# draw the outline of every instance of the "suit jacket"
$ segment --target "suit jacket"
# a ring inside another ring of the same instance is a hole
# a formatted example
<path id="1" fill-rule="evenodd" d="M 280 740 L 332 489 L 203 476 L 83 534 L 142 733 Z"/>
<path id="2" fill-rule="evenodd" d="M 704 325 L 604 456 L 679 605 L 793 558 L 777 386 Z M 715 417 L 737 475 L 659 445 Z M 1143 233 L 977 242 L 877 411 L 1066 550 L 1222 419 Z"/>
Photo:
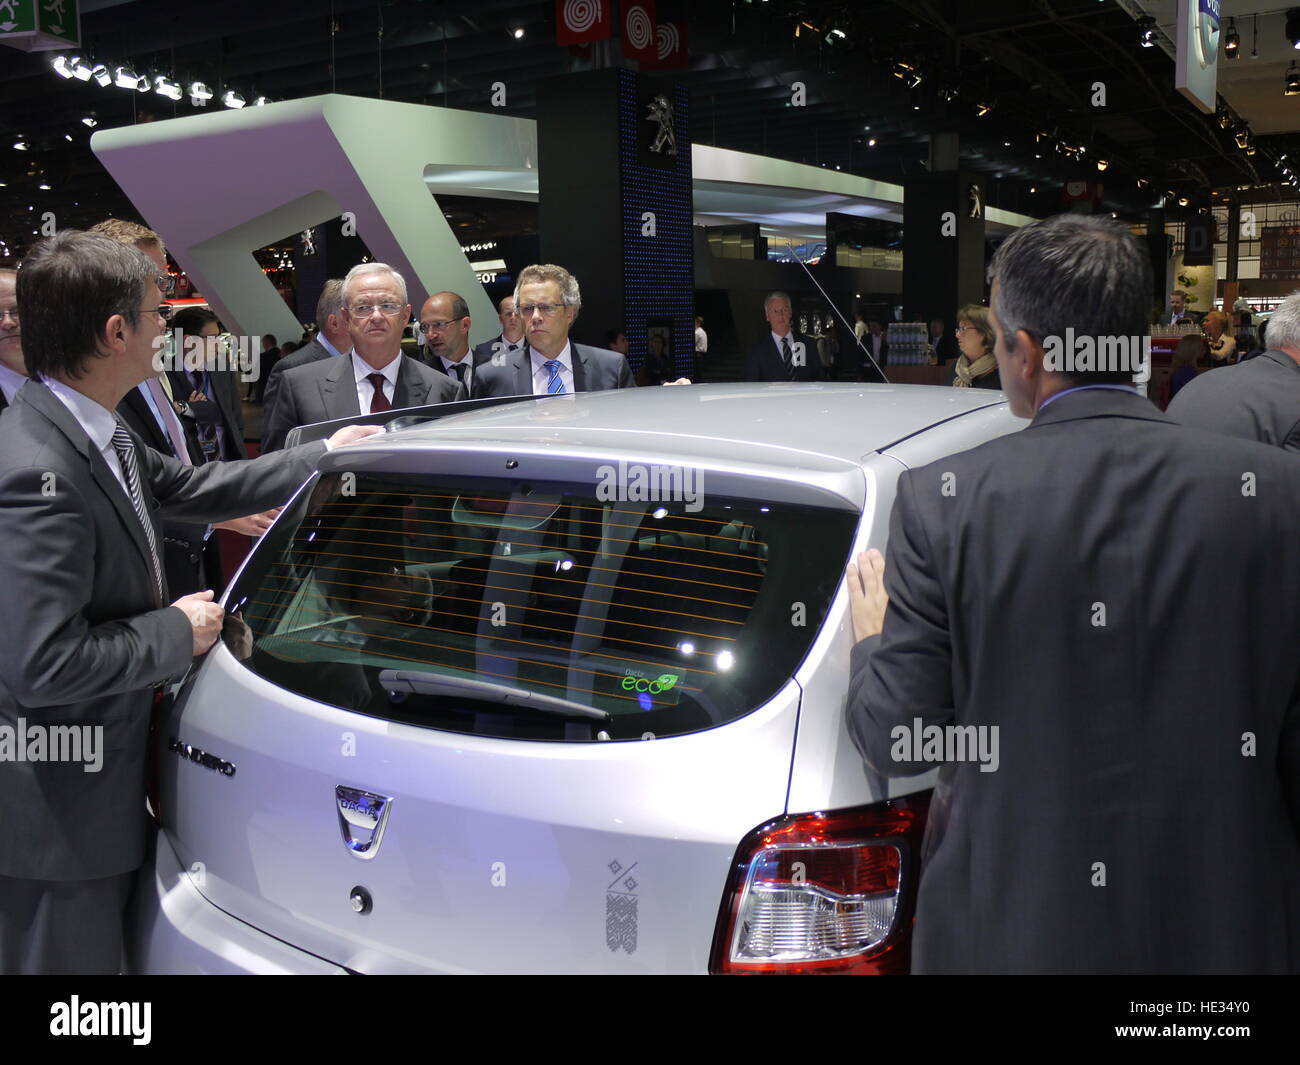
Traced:
<path id="1" fill-rule="evenodd" d="M 222 371 L 210 373 L 213 400 L 188 402 L 189 395 L 197 390 L 189 374 L 183 371 L 167 371 L 174 398 L 183 405 L 180 415 L 190 446 L 191 458 L 201 463 L 203 456 L 197 430 L 200 424 L 220 427 L 224 432 L 224 443 L 218 458 L 225 460 L 239 460 L 249 457 L 245 446 L 243 415 L 237 376 L 233 371 Z"/>
<path id="2" fill-rule="evenodd" d="M 1300 529 L 1300 463 L 1275 449 L 1177 426 L 1139 395 L 1090 389 L 1062 396 L 1040 411 L 1027 429 L 901 475 L 890 526 L 885 582 L 890 599 L 881 634 L 857 644 L 847 712 L 850 732 L 872 769 L 890 777 L 929 769 L 904 742 L 920 725 L 998 726 L 998 765 L 988 773 L 970 759 L 943 765 L 933 800 L 920 878 L 913 953 L 915 972 L 1283 972 L 1300 966 L 1300 562 L 1278 531 Z M 1245 733 L 1255 736 L 1256 754 L 1242 755 Z M 1254 474 L 1252 493 L 1243 492 L 1243 470 Z"/>
<path id="3" fill-rule="evenodd" d="M 335 357 L 314 337 L 310 342 L 277 361 L 271 369 L 263 392 L 263 427 L 267 423 L 276 401 L 284 373 L 291 369 L 329 358 Z"/>
<path id="4" fill-rule="evenodd" d="M 203 565 L 206 553 L 205 535 L 208 525 L 165 519 L 161 521 L 163 565 L 167 585 L 175 598 L 201 590 L 200 586 L 207 586 Z M 136 437 L 149 447 L 166 455 L 172 455 L 172 445 L 138 388 L 132 388 L 118 406 L 117 413 Z M 198 441 L 191 441 L 188 449 L 193 463 Z"/>
<path id="5" fill-rule="evenodd" d="M 761 339 L 747 350 L 743 379 L 749 381 L 790 381 L 781 350 L 772 337 L 770 331 L 765 331 Z M 803 365 L 795 367 L 794 381 L 799 382 L 818 380 L 820 369 L 816 346 L 808 337 L 792 332 L 790 336 L 792 347 L 797 343 L 803 343 Z"/>
<path id="6" fill-rule="evenodd" d="M 360 414 L 351 355 L 298 366 L 285 372 L 274 407 L 265 418 L 262 445 L 264 452 L 282 448 L 287 433 L 295 427 Z M 403 356 L 391 407 L 401 408 L 453 401 L 467 398 L 463 386 L 414 359 Z"/>
<path id="7" fill-rule="evenodd" d="M 1176 421 L 1215 432 L 1271 444 L 1293 452 L 1300 451 L 1300 365 L 1281 351 L 1271 349 L 1249 360 L 1201 374 L 1178 391 L 1168 408 L 1168 415 Z"/>
<path id="8" fill-rule="evenodd" d="M 575 391 L 586 392 L 634 387 L 635 383 L 626 357 L 616 352 L 570 342 Z M 533 366 L 527 343 L 520 351 L 507 355 L 502 363 L 495 363 L 490 359 L 475 372 L 475 398 L 533 394 Z"/>
<path id="9" fill-rule="evenodd" d="M 0 876 L 84 881 L 135 870 L 143 860 L 146 816 L 144 806 L 146 741 L 155 684 L 184 675 L 192 661 L 191 624 L 184 614 L 157 597 L 145 534 L 125 491 L 72 414 L 41 382 L 26 383 L 0 421 L 0 536 L 0 582 L 12 607 L 0 624 L 0 725 L 15 728 L 18 723 L 102 727 L 101 770 L 87 773 L 79 761 L 0 761 L 0 804 L 6 811 L 6 845 L 0 852 Z M 310 473 L 325 449 L 321 442 L 247 462 L 186 466 L 136 440 L 142 491 L 156 529 L 160 515 L 205 525 L 282 504 Z"/>

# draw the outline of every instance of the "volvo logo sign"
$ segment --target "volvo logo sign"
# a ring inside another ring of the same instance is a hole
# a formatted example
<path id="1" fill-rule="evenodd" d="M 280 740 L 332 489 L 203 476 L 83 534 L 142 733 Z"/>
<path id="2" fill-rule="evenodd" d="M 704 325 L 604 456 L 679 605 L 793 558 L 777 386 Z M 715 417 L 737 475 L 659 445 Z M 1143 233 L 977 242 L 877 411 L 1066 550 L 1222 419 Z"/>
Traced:
<path id="1" fill-rule="evenodd" d="M 1189 0 L 1193 9 L 1194 37 L 1198 61 L 1202 69 L 1206 69 L 1217 62 L 1220 33 L 1220 0 Z"/>
<path id="2" fill-rule="evenodd" d="M 345 844 L 353 855 L 359 859 L 368 860 L 375 856 L 380 847 L 393 798 L 342 785 L 337 785 L 335 791 L 340 827 Z"/>

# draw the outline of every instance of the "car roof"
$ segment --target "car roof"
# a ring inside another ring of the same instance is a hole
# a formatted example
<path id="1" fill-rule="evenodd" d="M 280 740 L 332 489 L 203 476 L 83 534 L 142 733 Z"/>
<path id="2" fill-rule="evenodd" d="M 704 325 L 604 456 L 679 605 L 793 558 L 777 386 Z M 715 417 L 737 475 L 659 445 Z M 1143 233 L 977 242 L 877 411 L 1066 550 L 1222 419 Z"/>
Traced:
<path id="1" fill-rule="evenodd" d="M 433 447 L 500 446 L 554 448 L 611 454 L 641 451 L 687 455 L 695 460 L 744 461 L 784 459 L 782 465 L 818 457 L 852 463 L 939 423 L 1007 401 L 1000 391 L 920 385 L 741 383 L 628 389 L 546 397 L 450 415 L 430 425 L 410 427 L 359 443 L 358 448 L 392 451 Z"/>

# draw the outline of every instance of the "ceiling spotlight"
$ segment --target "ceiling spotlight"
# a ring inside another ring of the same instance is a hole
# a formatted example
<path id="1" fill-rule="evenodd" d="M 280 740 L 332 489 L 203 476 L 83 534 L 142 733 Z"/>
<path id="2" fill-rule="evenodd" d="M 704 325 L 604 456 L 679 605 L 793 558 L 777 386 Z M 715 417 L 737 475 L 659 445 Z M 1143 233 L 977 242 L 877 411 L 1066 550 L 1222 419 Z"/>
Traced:
<path id="1" fill-rule="evenodd" d="M 1148 187 L 1150 183 L 1148 179 L 1140 177 L 1136 182 L 1138 186 L 1143 188 Z"/>
<path id="2" fill-rule="evenodd" d="M 1256 154 L 1257 150 L 1256 146 L 1252 143 L 1245 149 L 1247 156 L 1253 156 Z"/>
<path id="3" fill-rule="evenodd" d="M 981 101 L 976 104 L 976 111 L 977 117 L 984 117 L 991 113 L 995 106 L 995 102 L 990 99 L 985 101 Z"/>
<path id="4" fill-rule="evenodd" d="M 876 138 L 872 137 L 874 138 L 869 138 L 867 143 L 869 147 L 874 147 L 877 142 Z"/>
<path id="5" fill-rule="evenodd" d="M 21 139 L 13 143 L 12 147 L 14 150 L 23 151 L 29 150 L 29 146 L 27 142 Z"/>
<path id="6" fill-rule="evenodd" d="M 903 81 L 907 88 L 912 89 L 918 87 L 922 82 L 923 78 L 916 66 L 908 61 L 899 60 L 894 64 L 893 75 Z"/>
<path id="7" fill-rule="evenodd" d="M 1030 190 L 1029 190 L 1031 194 L 1036 194 L 1037 190 L 1036 186 L 1031 186 Z"/>
<path id="8" fill-rule="evenodd" d="M 70 67 L 75 77 L 79 80 L 86 82 L 90 80 L 94 69 L 79 57 L 75 57 L 71 62 Z"/>
<path id="9" fill-rule="evenodd" d="M 199 107 L 206 106 L 207 101 L 213 98 L 213 93 L 204 83 L 195 81 L 191 83 L 189 87 L 189 92 L 192 106 Z"/>
<path id="10" fill-rule="evenodd" d="M 1286 12 L 1286 27 L 1285 29 L 1286 37 L 1291 43 L 1293 48 L 1300 49 L 1300 8 L 1292 8 Z"/>
<path id="11" fill-rule="evenodd" d="M 1139 42 L 1141 47 L 1148 48 L 1154 47 L 1155 43 L 1155 20 L 1149 16 L 1138 19 L 1139 35 Z"/>
<path id="12" fill-rule="evenodd" d="M 135 90 L 142 92 L 147 92 L 151 90 L 150 80 L 146 77 L 137 75 L 126 66 L 117 66 L 114 73 L 114 82 L 118 87 Z"/>
<path id="13" fill-rule="evenodd" d="M 92 69 L 92 77 L 100 87 L 107 87 L 112 83 L 113 79 L 112 75 L 108 67 L 104 64 L 100 63 L 95 65 Z"/>
<path id="14" fill-rule="evenodd" d="M 1178 202 L 1179 206 L 1185 207 L 1189 205 L 1189 201 L 1187 197 L 1180 197 L 1177 202 Z"/>
<path id="15" fill-rule="evenodd" d="M 73 137 L 69 134 L 65 133 L 64 136 L 66 141 L 71 142 L 73 141 Z"/>
<path id="16" fill-rule="evenodd" d="M 47 184 L 41 184 L 37 187 L 43 191 L 51 191 L 51 186 Z"/>
<path id="17" fill-rule="evenodd" d="M 258 96 L 253 103 L 254 106 L 264 106 L 268 103 L 268 99 L 264 96 Z"/>
<path id="18" fill-rule="evenodd" d="M 182 89 L 179 83 L 165 76 L 159 75 L 154 80 L 154 87 L 156 92 L 163 97 L 176 101 L 180 100 L 182 93 Z"/>
<path id="19" fill-rule="evenodd" d="M 65 79 L 70 79 L 74 77 L 74 72 L 68 64 L 68 60 L 65 56 L 59 55 L 53 61 L 52 66 L 55 72 Z"/>
<path id="20" fill-rule="evenodd" d="M 1225 109 L 1218 114 L 1218 123 L 1221 129 L 1226 130 L 1232 125 L 1232 116 L 1230 111 Z"/>
<path id="21" fill-rule="evenodd" d="M 1291 96 L 1300 95 L 1300 68 L 1297 67 L 1297 63 L 1293 60 L 1288 69 L 1285 76 L 1284 96 Z"/>
<path id="22" fill-rule="evenodd" d="M 512 36 L 517 40 L 521 39 L 525 36 L 525 31 L 523 27 L 515 27 L 512 31 Z"/>
<path id="23" fill-rule="evenodd" d="M 1234 134 L 1234 140 L 1238 148 L 1243 149 L 1247 148 L 1250 138 L 1249 127 L 1239 126 Z"/>
<path id="24" fill-rule="evenodd" d="M 94 117 L 89 115 L 82 118 L 81 122 L 89 128 L 95 128 L 98 124 L 97 119 Z"/>
<path id="25" fill-rule="evenodd" d="M 245 97 L 233 90 L 227 90 L 222 97 L 222 101 L 228 108 L 238 109 L 244 107 L 246 103 Z"/>
<path id="26" fill-rule="evenodd" d="M 1230 60 L 1238 58 L 1240 43 L 1240 37 L 1235 27 L 1235 18 L 1229 17 L 1229 25 L 1224 36 L 1224 46 L 1225 58 Z"/>
<path id="27" fill-rule="evenodd" d="M 1109 161 L 1103 158 L 1098 158 L 1096 161 L 1097 171 L 1102 172 L 1107 170 L 1109 166 Z"/>

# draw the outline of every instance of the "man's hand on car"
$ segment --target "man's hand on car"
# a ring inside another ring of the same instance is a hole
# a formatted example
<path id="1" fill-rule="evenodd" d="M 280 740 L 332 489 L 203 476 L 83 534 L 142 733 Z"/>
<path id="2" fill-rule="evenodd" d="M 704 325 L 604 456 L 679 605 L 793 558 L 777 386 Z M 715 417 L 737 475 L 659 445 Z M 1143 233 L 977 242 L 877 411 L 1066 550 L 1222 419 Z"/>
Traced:
<path id="1" fill-rule="evenodd" d="M 889 599 L 884 590 L 883 581 L 885 566 L 883 555 L 874 548 L 858 554 L 856 562 L 850 562 L 847 567 L 846 577 L 850 601 L 850 610 L 855 643 L 882 632 L 885 612 Z"/>
<path id="2" fill-rule="evenodd" d="M 213 528 L 232 531 L 252 537 L 259 537 L 265 533 L 282 508 L 278 507 L 259 513 L 216 523 Z"/>
<path id="3" fill-rule="evenodd" d="M 383 432 L 383 428 L 379 426 L 363 425 L 350 425 L 336 431 L 326 442 L 330 450 L 357 442 L 367 437 Z"/>
<path id="4" fill-rule="evenodd" d="M 182 610 L 191 624 L 193 640 L 193 655 L 197 657 L 207 652 L 221 634 L 225 610 L 220 605 L 213 602 L 214 594 L 212 590 L 205 590 L 181 597 L 171 605 Z"/>

